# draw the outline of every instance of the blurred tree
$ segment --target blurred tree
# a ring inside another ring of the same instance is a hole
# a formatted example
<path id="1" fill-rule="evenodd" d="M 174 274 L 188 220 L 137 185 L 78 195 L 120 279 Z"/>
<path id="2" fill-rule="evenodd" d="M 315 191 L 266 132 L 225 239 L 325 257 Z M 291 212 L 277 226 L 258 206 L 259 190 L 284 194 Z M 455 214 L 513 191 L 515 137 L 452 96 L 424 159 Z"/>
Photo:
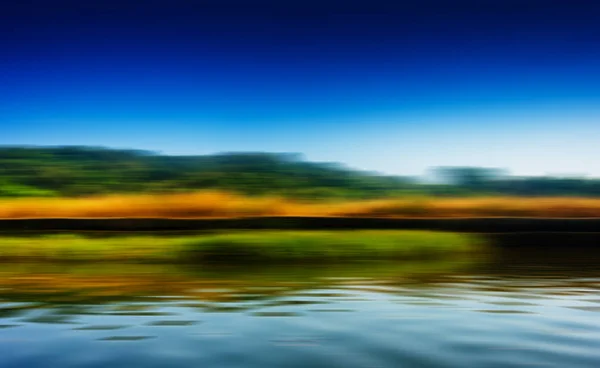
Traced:
<path id="1" fill-rule="evenodd" d="M 495 168 L 467 167 L 439 167 L 435 169 L 437 176 L 441 178 L 443 182 L 453 185 L 468 188 L 482 188 L 491 182 L 499 180 L 505 177 L 506 173 L 504 170 Z"/>

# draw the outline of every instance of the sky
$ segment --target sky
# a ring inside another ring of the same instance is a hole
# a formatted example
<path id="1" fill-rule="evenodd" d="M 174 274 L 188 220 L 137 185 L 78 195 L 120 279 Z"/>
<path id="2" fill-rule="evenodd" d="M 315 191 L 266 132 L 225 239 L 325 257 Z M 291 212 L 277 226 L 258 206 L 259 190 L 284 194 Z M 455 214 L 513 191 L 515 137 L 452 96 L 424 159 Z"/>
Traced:
<path id="1" fill-rule="evenodd" d="M 359 1 L 322 0 L 318 1 L 215 0 L 211 1 L 93 0 L 84 1 L 30 0 L 1 5 L 0 15 L 0 145 L 85 145 L 152 150 L 166 154 L 186 155 L 238 151 L 296 152 L 313 161 L 339 162 L 355 168 L 404 175 L 419 175 L 436 166 L 479 166 L 505 168 L 515 175 L 583 175 L 600 177 L 600 55 L 600 1 L 479 0 Z"/>

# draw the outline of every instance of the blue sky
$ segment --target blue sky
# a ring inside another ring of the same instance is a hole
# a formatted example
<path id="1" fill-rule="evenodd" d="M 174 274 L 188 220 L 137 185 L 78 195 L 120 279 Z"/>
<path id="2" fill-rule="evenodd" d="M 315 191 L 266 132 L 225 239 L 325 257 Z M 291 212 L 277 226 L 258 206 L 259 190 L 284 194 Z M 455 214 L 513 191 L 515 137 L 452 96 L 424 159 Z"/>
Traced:
<path id="1" fill-rule="evenodd" d="M 396 174 L 422 174 L 427 168 L 442 165 L 473 165 L 505 168 L 518 175 L 568 174 L 600 176 L 600 167 L 594 160 L 600 156 L 600 29 L 597 23 L 600 7 L 589 1 L 558 1 L 426 0 L 397 5 L 381 1 L 329 1 L 294 3 L 267 1 L 103 1 L 93 2 L 61 1 L 9 6 L 0 18 L 0 45 L 7 56 L 0 60 L 0 145 L 93 145 L 154 150 L 170 154 L 203 154 L 227 151 L 301 152 L 310 160 L 342 162 L 352 167 Z"/>

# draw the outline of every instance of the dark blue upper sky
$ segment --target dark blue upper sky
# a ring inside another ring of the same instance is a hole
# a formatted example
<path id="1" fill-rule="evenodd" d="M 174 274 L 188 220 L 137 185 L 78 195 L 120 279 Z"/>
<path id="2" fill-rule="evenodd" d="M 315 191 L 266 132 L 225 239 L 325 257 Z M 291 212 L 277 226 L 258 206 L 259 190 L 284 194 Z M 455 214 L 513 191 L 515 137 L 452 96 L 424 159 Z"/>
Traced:
<path id="1" fill-rule="evenodd" d="M 149 149 L 175 154 L 200 154 L 224 151 L 278 151 L 306 153 L 307 159 L 344 162 L 353 167 L 403 174 L 417 174 L 435 165 L 476 165 L 508 168 L 516 174 L 570 173 L 600 175 L 600 166 L 594 162 L 600 153 L 600 3 L 596 1 L 481 0 L 357 1 L 177 1 L 92 1 L 49 1 L 33 0 L 7 5 L 0 12 L 0 144 L 68 145 L 73 144 Z"/>

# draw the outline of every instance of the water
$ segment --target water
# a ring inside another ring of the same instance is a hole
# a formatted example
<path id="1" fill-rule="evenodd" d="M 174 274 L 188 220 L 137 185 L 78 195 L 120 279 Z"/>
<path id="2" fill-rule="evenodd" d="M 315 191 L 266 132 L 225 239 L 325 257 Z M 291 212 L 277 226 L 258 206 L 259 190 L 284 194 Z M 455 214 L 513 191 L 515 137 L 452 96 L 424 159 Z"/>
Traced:
<path id="1" fill-rule="evenodd" d="M 188 268 L 130 265 L 3 265 L 0 275 L 0 367 L 13 367 L 393 367 L 600 367 L 600 263 L 591 259 L 569 259 L 563 256 L 555 261 L 502 259 L 492 262 L 364 263 L 342 266 L 232 267 Z"/>

